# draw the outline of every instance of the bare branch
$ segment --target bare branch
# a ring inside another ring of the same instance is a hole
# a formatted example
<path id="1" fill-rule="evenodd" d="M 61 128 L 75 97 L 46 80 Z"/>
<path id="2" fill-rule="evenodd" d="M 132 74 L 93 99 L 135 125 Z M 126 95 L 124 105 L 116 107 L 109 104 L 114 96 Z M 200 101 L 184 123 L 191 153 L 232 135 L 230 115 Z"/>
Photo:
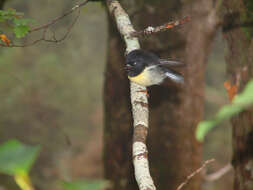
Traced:
<path id="1" fill-rule="evenodd" d="M 190 21 L 190 17 L 187 16 L 180 20 L 169 22 L 164 24 L 160 26 L 154 27 L 150 26 L 145 29 L 141 31 L 136 31 L 131 34 L 131 36 L 136 37 L 144 35 L 149 35 L 164 31 L 175 27 L 180 26 L 185 23 Z"/>
<path id="2" fill-rule="evenodd" d="M 46 28 L 47 28 L 52 25 L 56 23 L 58 21 L 74 12 L 76 10 L 85 5 L 89 2 L 89 0 L 85 0 L 85 1 L 79 4 L 74 6 L 73 8 L 66 12 L 62 15 L 55 18 L 46 24 L 33 28 L 29 31 L 30 33 L 36 31 Z"/>
<path id="3" fill-rule="evenodd" d="M 132 148 L 133 153 L 132 158 L 133 156 L 133 162 L 135 170 L 135 177 L 138 184 L 140 190 L 155 190 L 156 188 L 150 175 L 149 169 L 148 156 L 148 152 L 146 144 L 146 139 L 148 131 L 148 118 L 149 114 L 148 105 L 148 101 L 145 93 L 141 93 L 141 91 L 146 91 L 146 88 L 137 84 L 130 82 L 131 97 L 132 109 L 134 125 L 134 135 Z M 120 33 L 124 39 L 126 44 L 126 53 L 140 48 L 140 46 L 137 38 L 130 35 L 135 31 L 127 14 L 120 5 L 118 1 L 114 0 L 107 0 L 107 5 L 110 12 L 115 18 L 117 25 L 118 29 Z"/>
<path id="4" fill-rule="evenodd" d="M 205 161 L 203 165 L 188 176 L 187 177 L 185 181 L 178 186 L 176 190 L 180 190 L 187 184 L 188 184 L 191 179 L 192 178 L 196 175 L 200 173 L 206 166 L 212 162 L 216 161 L 214 160 L 216 159 L 212 159 Z"/>

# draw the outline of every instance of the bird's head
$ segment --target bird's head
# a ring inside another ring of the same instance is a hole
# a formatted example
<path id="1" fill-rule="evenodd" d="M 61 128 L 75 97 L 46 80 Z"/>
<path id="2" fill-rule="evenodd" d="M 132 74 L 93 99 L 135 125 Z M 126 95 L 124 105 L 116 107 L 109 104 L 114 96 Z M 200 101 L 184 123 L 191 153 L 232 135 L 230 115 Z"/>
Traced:
<path id="1" fill-rule="evenodd" d="M 138 55 L 138 51 L 140 50 L 135 50 L 131 52 L 126 56 L 126 65 L 125 67 L 127 71 L 129 76 L 132 77 L 137 76 L 139 74 L 145 69 L 146 65 L 145 61 L 144 61 L 143 57 L 139 56 Z"/>

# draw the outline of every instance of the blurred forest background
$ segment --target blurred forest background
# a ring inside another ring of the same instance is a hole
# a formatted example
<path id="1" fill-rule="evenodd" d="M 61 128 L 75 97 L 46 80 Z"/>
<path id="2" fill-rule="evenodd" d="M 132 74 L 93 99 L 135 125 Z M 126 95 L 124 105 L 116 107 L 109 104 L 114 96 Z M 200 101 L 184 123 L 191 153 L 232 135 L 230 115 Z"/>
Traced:
<path id="1" fill-rule="evenodd" d="M 58 44 L 41 43 L 30 47 L 22 48 L 0 48 L 0 98 L 0 142 L 2 143 L 11 138 L 15 138 L 29 144 L 41 144 L 43 148 L 39 158 L 32 169 L 32 178 L 35 186 L 41 189 L 60 189 L 56 180 L 87 179 L 94 179 L 103 178 L 103 165 L 102 161 L 103 149 L 102 139 L 103 135 L 103 104 L 102 100 L 104 69 L 106 60 L 108 31 L 106 10 L 98 3 L 91 3 L 81 9 L 81 15 L 67 39 Z M 211 118 L 223 104 L 229 103 L 223 83 L 226 79 L 226 73 L 224 53 L 226 45 L 222 39 L 221 32 L 218 32 L 206 68 L 205 107 L 205 118 Z M 213 129 L 208 135 L 204 143 L 203 152 L 203 160 L 215 158 L 216 162 L 208 168 L 208 172 L 214 172 L 223 167 L 231 161 L 231 128 L 228 121 Z M 45 23 L 73 7 L 75 1 L 63 0 L 59 1 L 41 0 L 32 1 L 18 0 L 11 0 L 6 3 L 5 9 L 9 7 L 25 13 L 26 17 L 34 18 L 39 25 Z M 222 189 L 232 189 L 232 171 L 216 182 L 205 182 L 203 188 L 207 190 Z M 74 19 L 75 13 L 60 21 L 53 29 L 57 35 L 63 34 Z M 4 175 L 0 175 L 0 189 L 4 190 L 6 185 L 14 184 L 13 179 Z M 41 34 L 37 33 L 26 40 L 36 39 Z"/>

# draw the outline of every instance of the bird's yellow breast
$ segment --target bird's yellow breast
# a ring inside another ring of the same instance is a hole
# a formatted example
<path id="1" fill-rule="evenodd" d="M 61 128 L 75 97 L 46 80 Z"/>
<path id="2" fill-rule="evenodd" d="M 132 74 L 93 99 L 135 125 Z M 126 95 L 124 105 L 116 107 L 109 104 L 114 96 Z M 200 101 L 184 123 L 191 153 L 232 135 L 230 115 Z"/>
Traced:
<path id="1" fill-rule="evenodd" d="M 143 86 L 147 86 L 151 85 L 150 82 L 151 84 L 149 72 L 148 73 L 147 69 L 143 69 L 145 70 L 138 75 L 133 77 L 128 76 L 129 80 L 131 80 L 131 81 L 141 85 Z"/>

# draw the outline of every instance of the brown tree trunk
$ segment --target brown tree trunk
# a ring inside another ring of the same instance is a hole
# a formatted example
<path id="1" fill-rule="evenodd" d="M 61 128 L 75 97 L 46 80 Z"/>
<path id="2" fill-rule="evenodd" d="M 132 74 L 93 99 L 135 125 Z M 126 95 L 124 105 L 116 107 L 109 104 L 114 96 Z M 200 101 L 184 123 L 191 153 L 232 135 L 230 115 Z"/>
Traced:
<path id="1" fill-rule="evenodd" d="M 151 87 L 150 98 L 150 133 L 148 139 L 149 153 L 149 157 L 151 168 L 151 174 L 158 189 L 174 189 L 192 172 L 199 167 L 201 160 L 201 146 L 195 141 L 195 128 L 198 122 L 202 119 L 203 111 L 204 67 L 209 52 L 209 48 L 215 32 L 215 27 L 211 27 L 210 16 L 213 5 L 211 0 L 198 0 L 185 3 L 176 0 L 170 1 L 142 1 L 122 0 L 121 3 L 128 13 L 136 29 L 142 29 L 150 25 L 155 26 L 169 21 L 168 18 L 182 18 L 182 15 L 188 15 L 192 17 L 192 22 L 179 29 L 175 29 L 171 31 L 158 34 L 141 40 L 141 48 L 153 51 L 159 54 L 164 58 L 169 57 L 173 57 L 185 62 L 188 66 L 184 72 L 186 79 L 186 84 L 182 87 L 172 86 L 167 84 Z M 123 70 L 124 64 L 124 44 L 115 26 L 114 21 L 109 18 L 109 45 L 104 94 L 105 108 L 104 151 L 105 177 L 112 181 L 112 187 L 108 189 L 137 189 L 137 185 L 134 179 L 134 174 L 131 159 L 132 123 L 129 90 L 129 84 L 126 74 Z M 187 189 L 200 189 L 200 177 L 195 177 L 187 187 Z"/>
<path id="2" fill-rule="evenodd" d="M 238 1 L 226 0 L 224 4 L 225 12 L 227 20 L 225 20 L 224 35 L 228 45 L 228 54 L 226 58 L 227 64 L 227 71 L 232 84 L 238 84 L 239 92 L 243 89 L 245 85 L 253 76 L 253 39 L 252 41 L 253 32 L 252 27 L 253 19 L 252 15 L 253 7 L 252 1 L 245 1 L 247 0 Z M 232 163 L 235 169 L 234 184 L 234 190 L 253 190 L 253 113 L 252 109 L 250 109 L 241 113 L 232 119 L 233 135 L 233 156 Z M 252 24 L 247 26 L 246 23 L 250 23 Z"/>

